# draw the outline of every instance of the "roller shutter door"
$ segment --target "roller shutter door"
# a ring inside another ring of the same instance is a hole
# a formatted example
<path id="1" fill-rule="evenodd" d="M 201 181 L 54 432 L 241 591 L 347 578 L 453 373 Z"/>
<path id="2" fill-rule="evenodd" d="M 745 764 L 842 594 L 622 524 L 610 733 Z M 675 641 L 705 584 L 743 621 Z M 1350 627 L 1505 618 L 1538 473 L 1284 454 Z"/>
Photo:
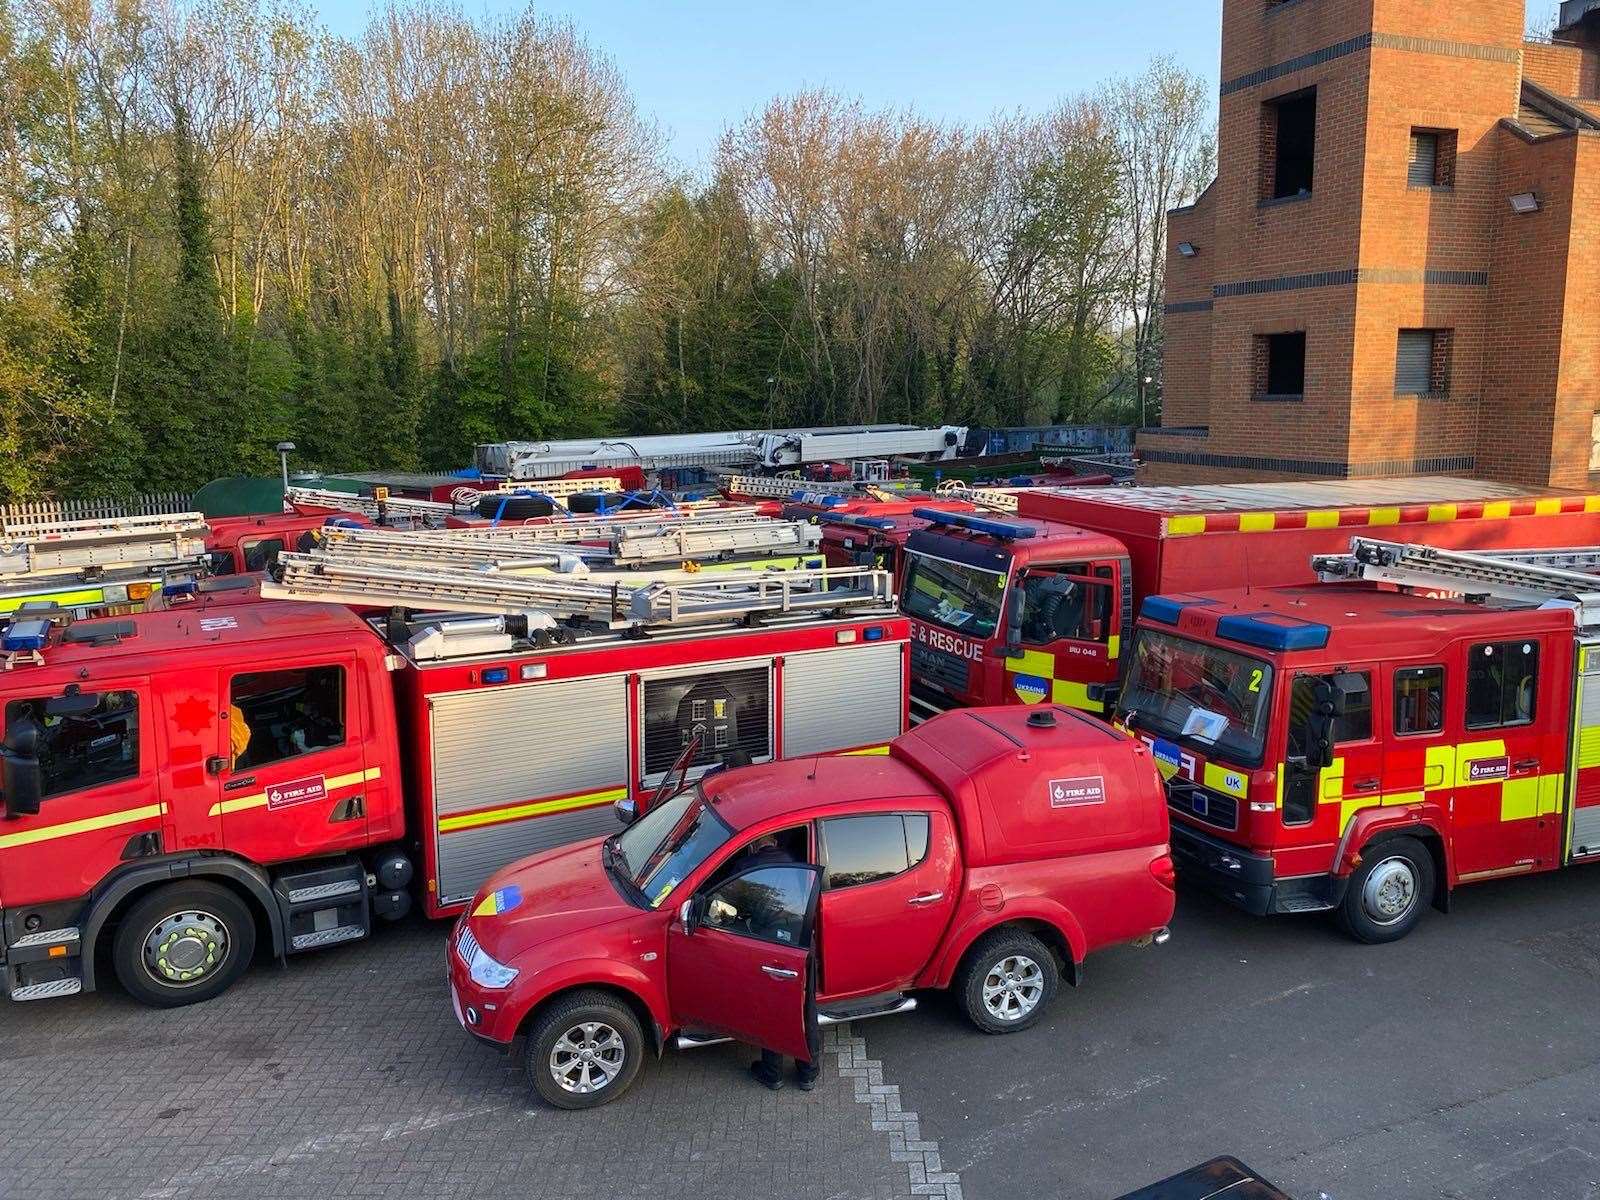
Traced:
<path id="1" fill-rule="evenodd" d="M 1396 380 L 1396 393 L 1400 395 L 1425 395 L 1431 391 L 1432 366 L 1434 340 L 1432 331 L 1402 330 L 1399 335 Z"/>
<path id="2" fill-rule="evenodd" d="M 887 742 L 902 733 L 902 645 L 896 642 L 869 646 L 861 645 L 786 658 L 783 676 L 783 751 L 787 758 Z"/>
<path id="3" fill-rule="evenodd" d="M 448 828 L 437 833 L 439 900 L 445 904 L 469 899 L 492 872 L 522 856 L 618 829 L 609 802 L 627 786 L 627 742 L 626 682 L 620 676 L 432 697 L 435 814 Z M 565 797 L 582 797 L 580 805 L 524 815 L 493 823 L 472 824 L 474 818 L 459 816 Z"/>
<path id="4" fill-rule="evenodd" d="M 1439 138 L 1437 134 L 1416 132 L 1411 135 L 1411 152 L 1408 167 L 1408 181 L 1411 186 L 1428 187 L 1434 186 L 1437 178 L 1437 165 Z"/>

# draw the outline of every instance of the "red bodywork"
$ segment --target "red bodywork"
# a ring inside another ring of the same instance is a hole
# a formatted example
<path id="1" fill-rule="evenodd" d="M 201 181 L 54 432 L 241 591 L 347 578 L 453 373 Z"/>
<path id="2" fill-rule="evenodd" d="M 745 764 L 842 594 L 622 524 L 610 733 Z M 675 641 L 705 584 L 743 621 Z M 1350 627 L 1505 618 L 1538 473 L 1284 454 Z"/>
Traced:
<path id="1" fill-rule="evenodd" d="M 1441 861 L 1443 886 L 1560 867 L 1600 851 L 1600 730 L 1584 724 L 1587 649 L 1575 636 L 1573 613 L 1566 609 L 1496 608 L 1360 586 L 1326 585 L 1162 598 L 1147 606 L 1133 654 L 1143 676 L 1148 655 L 1167 656 L 1171 638 L 1224 649 L 1263 670 L 1264 720 L 1259 755 L 1247 758 L 1209 748 L 1201 740 L 1158 726 L 1157 697 L 1193 684 L 1189 679 L 1144 679 L 1124 696 L 1122 718 L 1150 745 L 1171 785 L 1174 848 L 1185 873 L 1255 913 L 1334 907 L 1362 853 L 1374 840 L 1404 832 L 1432 844 Z M 1369 709 L 1335 737 L 1333 766 L 1313 770 L 1296 761 L 1295 737 L 1306 716 L 1295 704 L 1296 678 L 1355 677 Z M 1521 711 L 1487 722 L 1472 717 L 1467 688 L 1476 664 L 1507 659 L 1507 646 L 1537 666 L 1519 669 Z M 1326 632 L 1325 645 L 1283 650 L 1248 644 L 1264 625 Z M 1223 712 L 1229 703 L 1220 687 L 1205 706 Z"/>
<path id="2" fill-rule="evenodd" d="M 304 535 L 322 528 L 334 513 L 322 510 L 304 512 L 213 518 L 207 521 L 206 547 L 212 558 L 212 573 L 216 575 L 242 574 L 264 571 L 276 563 L 277 555 L 285 550 L 295 551 Z M 338 517 L 362 525 L 371 524 L 367 518 L 359 514 L 341 512 Z"/>
<path id="3" fill-rule="evenodd" d="M 921 709 L 1052 700 L 1099 713 L 1114 701 L 1122 654 L 1138 606 L 1146 596 L 1313 582 L 1312 556 L 1347 552 L 1354 535 L 1458 549 L 1535 548 L 1600 542 L 1600 496 L 1540 493 L 1470 480 L 1421 478 L 1408 480 L 1154 488 L 1058 488 L 1019 492 L 1014 524 L 1036 529 L 1028 541 L 976 536 L 995 551 L 994 569 L 1009 572 L 1014 587 L 1018 566 L 1043 570 L 1078 564 L 1121 563 L 1108 615 L 1098 636 L 1062 646 L 1009 643 L 1006 622 L 979 638 L 923 621 L 913 624 L 919 647 L 913 666 L 914 703 Z"/>
<path id="4" fill-rule="evenodd" d="M 803 1009 L 807 946 L 782 946 L 700 926 L 686 932 L 679 907 L 760 838 L 781 833 L 810 848 L 807 861 L 828 880 L 830 821 L 874 814 L 926 814 L 930 833 L 925 855 L 899 874 L 865 883 L 823 882 L 814 938 L 818 1006 L 949 984 L 966 950 L 987 931 L 1014 924 L 1041 934 L 1059 949 L 1073 979 L 1085 955 L 1108 945 L 1145 938 L 1164 928 L 1172 914 L 1165 803 L 1148 749 L 1089 719 L 1060 708 L 1053 726 L 1032 725 L 1019 709 L 947 714 L 893 741 L 888 756 L 798 759 L 726 773 L 702 785 L 704 802 L 728 828 L 727 840 L 650 902 L 611 876 L 600 840 L 529 859 L 492 877 L 451 940 L 451 979 L 459 1010 L 473 1032 L 495 1043 L 508 1044 L 540 1006 L 570 989 L 601 987 L 623 992 L 648 1011 L 661 1038 L 678 1029 L 709 1029 L 798 1055 L 806 1054 Z M 455 947 L 468 929 L 487 955 L 519 972 L 508 988 L 476 984 Z M 797 979 L 773 979 L 768 969 L 798 971 Z"/>
<path id="5" fill-rule="evenodd" d="M 773 513 L 787 519 L 811 519 L 821 528 L 820 547 L 828 566 L 871 566 L 891 572 L 897 594 L 904 581 L 904 548 L 912 534 L 929 526 L 930 522 L 913 514 L 920 508 L 954 512 L 977 512 L 975 506 L 967 501 L 930 497 L 900 500 L 855 499 L 843 504 L 800 502 L 779 506 Z"/>

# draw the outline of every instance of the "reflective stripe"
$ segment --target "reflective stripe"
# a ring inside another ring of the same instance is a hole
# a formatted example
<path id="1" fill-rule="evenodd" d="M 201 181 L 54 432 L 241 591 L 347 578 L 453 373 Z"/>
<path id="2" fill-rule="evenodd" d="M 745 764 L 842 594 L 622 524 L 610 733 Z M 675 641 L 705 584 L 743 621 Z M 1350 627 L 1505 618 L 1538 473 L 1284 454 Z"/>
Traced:
<path id="1" fill-rule="evenodd" d="M 614 802 L 628 796 L 628 789 L 625 785 L 604 790 L 560 798 L 522 803 L 479 812 L 456 815 L 441 819 L 438 823 L 439 832 L 447 833 L 517 820 Z"/>
<path id="2" fill-rule="evenodd" d="M 882 745 L 837 752 L 843 756 L 887 756 L 890 752 L 890 747 L 886 744 Z"/>
<path id="3" fill-rule="evenodd" d="M 1401 510 L 1397 507 L 1390 507 L 1386 508 L 1377 508 L 1370 510 L 1368 520 L 1369 526 L 1391 526 L 1398 525 L 1401 520 Z"/>
<path id="4" fill-rule="evenodd" d="M 1168 536 L 1183 536 L 1205 532 L 1207 519 L 1203 516 L 1175 516 L 1168 518 L 1166 522 Z"/>
<path id="5" fill-rule="evenodd" d="M 101 603 L 105 601 L 105 588 L 90 588 L 56 592 L 42 592 L 8 598 L 0 601 L 0 613 L 7 613 L 15 611 L 24 603 L 52 603 L 64 608 Z"/>
<path id="6" fill-rule="evenodd" d="M 0 850 L 99 830 L 139 821 L 158 818 L 166 813 L 166 804 L 159 803 L 113 813 L 66 822 L 56 825 L 0 836 Z"/>
<path id="7" fill-rule="evenodd" d="M 1275 514 L 1270 512 L 1261 513 L 1245 513 L 1240 516 L 1240 530 L 1244 532 L 1252 532 L 1271 531 L 1275 528 L 1276 522 Z"/>
<path id="8" fill-rule="evenodd" d="M 240 797 L 233 797 L 212 805 L 208 813 L 211 818 L 267 806 L 267 791 L 263 791 Z M 337 789 L 375 780 L 381 777 L 381 768 L 375 767 L 326 780 L 324 787 L 330 793 Z"/>

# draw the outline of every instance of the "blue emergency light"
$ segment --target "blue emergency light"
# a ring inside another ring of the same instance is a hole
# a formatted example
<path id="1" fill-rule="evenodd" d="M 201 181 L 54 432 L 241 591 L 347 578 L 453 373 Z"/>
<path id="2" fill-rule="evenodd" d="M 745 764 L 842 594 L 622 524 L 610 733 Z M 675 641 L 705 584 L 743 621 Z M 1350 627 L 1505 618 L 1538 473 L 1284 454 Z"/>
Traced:
<path id="1" fill-rule="evenodd" d="M 789 499 L 796 503 L 812 504 L 827 508 L 835 508 L 845 506 L 848 502 L 844 497 L 837 494 L 808 492 L 802 489 L 791 493 Z"/>
<path id="2" fill-rule="evenodd" d="M 866 641 L 871 642 L 879 641 L 883 639 L 885 631 L 882 627 L 875 626 L 873 627 L 867 627 L 864 631 L 864 637 Z"/>
<path id="3" fill-rule="evenodd" d="M 162 593 L 163 597 L 176 597 L 194 595 L 198 590 L 198 582 L 192 577 L 186 577 L 179 579 L 169 580 L 163 584 Z"/>
<path id="4" fill-rule="evenodd" d="M 875 518 L 849 514 L 830 514 L 819 514 L 819 521 L 834 524 L 873 529 L 883 531 L 892 531 L 897 527 L 891 518 Z"/>
<path id="5" fill-rule="evenodd" d="M 487 684 L 499 684 L 508 682 L 510 677 L 509 669 L 504 667 L 485 669 L 482 673 L 482 681 Z"/>
<path id="6" fill-rule="evenodd" d="M 1143 618 L 1174 626 L 1178 625 L 1181 614 L 1187 607 L 1205 607 L 1215 604 L 1213 600 L 1204 597 L 1178 594 L 1180 595 L 1148 596 L 1142 603 L 1140 614 Z"/>
<path id="7" fill-rule="evenodd" d="M 914 516 L 936 525 L 959 528 L 1009 541 L 1035 538 L 1038 532 L 1035 527 L 983 518 L 972 514 L 927 508 L 918 508 L 912 511 Z"/>
<path id="8" fill-rule="evenodd" d="M 1318 650 L 1326 648 L 1331 634 L 1330 626 L 1278 614 L 1234 615 L 1218 620 L 1217 633 L 1220 637 L 1273 651 Z"/>
<path id="9" fill-rule="evenodd" d="M 13 622 L 0 636 L 0 649 L 9 652 L 34 652 L 44 650 L 48 643 L 50 624 L 47 620 L 32 619 Z"/>

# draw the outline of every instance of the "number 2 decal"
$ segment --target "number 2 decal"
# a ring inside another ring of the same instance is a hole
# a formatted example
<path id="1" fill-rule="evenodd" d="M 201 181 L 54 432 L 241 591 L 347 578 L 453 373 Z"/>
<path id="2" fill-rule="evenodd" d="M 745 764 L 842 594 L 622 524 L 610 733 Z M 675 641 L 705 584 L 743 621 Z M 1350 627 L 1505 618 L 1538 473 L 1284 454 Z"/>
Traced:
<path id="1" fill-rule="evenodd" d="M 1259 693 L 1263 679 L 1263 670 L 1259 668 L 1252 669 L 1248 690 L 1252 693 Z"/>

